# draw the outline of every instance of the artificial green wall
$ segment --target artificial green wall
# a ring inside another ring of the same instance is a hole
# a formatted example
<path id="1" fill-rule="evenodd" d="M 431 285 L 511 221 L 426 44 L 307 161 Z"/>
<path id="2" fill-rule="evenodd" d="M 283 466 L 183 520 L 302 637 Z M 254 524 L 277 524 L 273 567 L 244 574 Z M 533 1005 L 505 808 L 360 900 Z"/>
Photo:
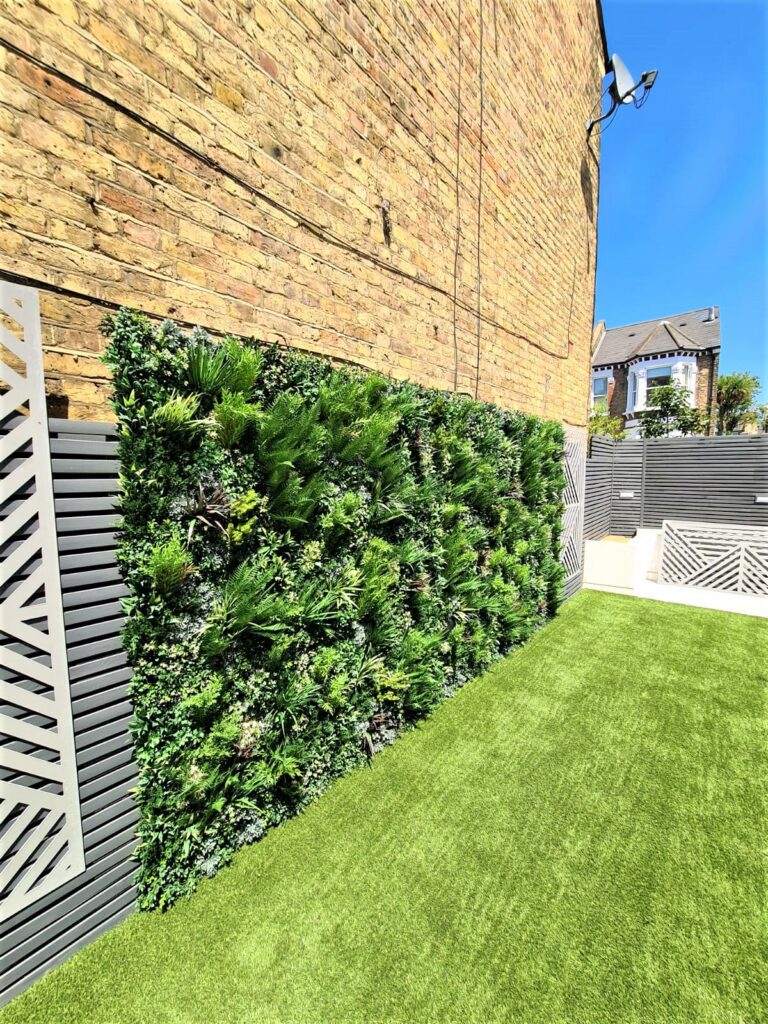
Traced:
<path id="1" fill-rule="evenodd" d="M 155 328 L 142 315 L 123 310 L 106 324 L 120 433 L 123 525 L 119 558 L 130 593 L 125 643 L 134 671 L 132 690 L 140 811 L 139 881 L 142 906 L 166 906 L 228 860 L 234 851 L 316 798 L 331 780 L 359 764 L 499 657 L 524 641 L 558 605 L 563 573 L 558 558 L 563 485 L 563 433 L 560 425 L 369 373 L 335 368 L 323 360 L 231 339 L 216 344 L 199 329 L 185 335 L 171 322 Z"/>

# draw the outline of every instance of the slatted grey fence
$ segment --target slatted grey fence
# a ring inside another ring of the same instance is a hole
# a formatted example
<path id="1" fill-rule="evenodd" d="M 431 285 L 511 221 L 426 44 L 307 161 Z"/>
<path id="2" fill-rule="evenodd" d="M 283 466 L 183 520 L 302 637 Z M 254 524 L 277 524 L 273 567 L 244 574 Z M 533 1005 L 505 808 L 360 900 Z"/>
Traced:
<path id="1" fill-rule="evenodd" d="M 593 438 L 586 471 L 585 538 L 596 539 L 608 534 L 630 536 L 640 527 L 659 528 L 664 520 L 683 520 L 751 526 L 768 526 L 768 434 L 714 437 L 688 437 L 615 441 L 605 438 Z"/>
<path id="2" fill-rule="evenodd" d="M 587 440 L 586 431 L 582 428 L 567 428 L 566 433 L 565 460 L 566 487 L 563 498 L 565 507 L 563 522 L 561 559 L 565 567 L 566 573 L 564 592 L 566 597 L 571 597 L 581 588 L 583 575 L 583 530 L 585 471 Z"/>
<path id="3" fill-rule="evenodd" d="M 584 539 L 596 539 L 610 534 L 610 526 L 612 499 L 613 445 L 609 439 L 596 437 L 591 440 L 588 457 L 586 463 L 585 482 Z"/>
<path id="4" fill-rule="evenodd" d="M 129 729 L 131 709 L 127 693 L 130 671 L 119 639 L 123 621 L 121 598 L 127 594 L 116 564 L 115 539 L 118 468 L 114 425 L 51 419 L 49 423 L 58 545 L 85 864 L 85 870 L 9 917 L 0 924 L 0 1002 L 6 1001 L 85 943 L 131 913 L 135 899 L 133 854 L 137 813 L 131 791 L 137 782 Z M 8 464 L 0 467 L 0 476 L 5 476 L 14 468 Z M 4 519 L 13 511 L 9 504 L 0 513 Z"/>

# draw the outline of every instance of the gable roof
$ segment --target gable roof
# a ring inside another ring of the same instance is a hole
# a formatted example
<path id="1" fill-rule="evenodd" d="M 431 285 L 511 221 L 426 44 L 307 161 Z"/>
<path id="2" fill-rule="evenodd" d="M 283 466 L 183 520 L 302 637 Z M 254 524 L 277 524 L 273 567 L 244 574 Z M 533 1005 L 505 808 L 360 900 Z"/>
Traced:
<path id="1" fill-rule="evenodd" d="M 625 362 L 638 357 L 649 356 L 680 350 L 696 352 L 720 347 L 720 327 L 719 308 L 715 306 L 648 321 L 605 330 L 592 359 L 592 366 L 609 365 Z"/>

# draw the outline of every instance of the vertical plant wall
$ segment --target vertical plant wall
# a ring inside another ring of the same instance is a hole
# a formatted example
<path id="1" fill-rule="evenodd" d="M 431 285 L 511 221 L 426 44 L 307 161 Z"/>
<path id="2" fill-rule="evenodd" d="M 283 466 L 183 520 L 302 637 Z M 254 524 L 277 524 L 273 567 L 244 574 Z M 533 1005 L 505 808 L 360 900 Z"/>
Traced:
<path id="1" fill-rule="evenodd" d="M 563 430 L 557 424 L 372 374 L 334 368 L 326 361 L 230 339 L 216 344 L 199 329 L 185 335 L 170 321 L 156 328 L 140 315 L 123 310 L 106 324 L 119 423 L 123 494 L 120 563 L 130 591 L 125 642 L 134 671 L 135 742 L 140 774 L 140 893 L 143 907 L 167 906 L 225 863 L 234 851 L 316 798 L 330 781 L 359 764 L 497 658 L 523 642 L 557 606 L 560 592 L 559 536 L 563 485 Z"/>

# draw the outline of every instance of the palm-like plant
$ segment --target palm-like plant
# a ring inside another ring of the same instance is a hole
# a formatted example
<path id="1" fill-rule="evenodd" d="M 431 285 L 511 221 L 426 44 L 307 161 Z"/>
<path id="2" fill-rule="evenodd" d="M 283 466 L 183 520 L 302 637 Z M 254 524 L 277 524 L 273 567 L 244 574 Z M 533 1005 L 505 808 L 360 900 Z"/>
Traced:
<path id="1" fill-rule="evenodd" d="M 210 342 L 200 341 L 190 347 L 188 351 L 188 377 L 190 385 L 195 391 L 207 395 L 216 395 L 227 385 L 229 367 L 228 355 L 226 348 L 213 346 Z"/>
<path id="2" fill-rule="evenodd" d="M 200 421 L 196 419 L 199 405 L 199 398 L 195 395 L 182 395 L 175 393 L 168 399 L 154 410 L 152 417 L 155 424 L 169 434 L 175 434 L 181 436 L 190 436 L 199 427 Z"/>
<path id="3" fill-rule="evenodd" d="M 747 373 L 734 373 L 723 375 L 718 379 L 717 388 L 717 434 L 724 434 L 732 433 L 743 425 L 760 387 L 759 379 L 754 375 Z"/>

